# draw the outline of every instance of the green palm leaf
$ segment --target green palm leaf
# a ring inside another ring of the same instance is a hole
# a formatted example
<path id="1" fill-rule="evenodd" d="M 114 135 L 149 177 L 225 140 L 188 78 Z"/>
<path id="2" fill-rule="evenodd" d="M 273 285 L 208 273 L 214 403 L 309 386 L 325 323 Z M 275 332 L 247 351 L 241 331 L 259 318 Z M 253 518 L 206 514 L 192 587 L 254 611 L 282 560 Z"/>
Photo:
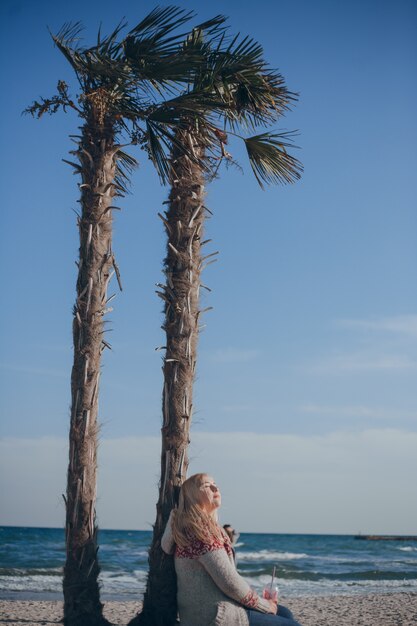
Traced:
<path id="1" fill-rule="evenodd" d="M 264 60 L 262 46 L 252 38 L 246 37 L 240 40 L 237 35 L 225 48 L 225 36 L 219 39 L 215 47 L 211 41 L 205 44 L 200 43 L 203 53 L 203 57 L 194 80 L 193 90 L 215 94 L 216 98 L 224 103 L 224 115 L 232 130 L 236 130 L 238 123 L 252 130 L 258 126 L 264 126 L 276 120 L 290 108 L 291 101 L 296 100 L 296 94 L 291 93 L 286 87 L 283 77 L 277 72 L 271 69 Z"/>
<path id="2" fill-rule="evenodd" d="M 127 193 L 131 175 L 134 170 L 138 165 L 138 162 L 135 157 L 119 149 L 115 155 L 116 163 L 116 172 L 115 181 L 118 186 L 123 193 Z"/>
<path id="3" fill-rule="evenodd" d="M 165 184 L 169 181 L 170 165 L 170 152 L 172 137 L 170 136 L 168 131 L 155 121 L 148 119 L 146 123 L 147 133 L 147 147 L 149 155 L 157 171 L 162 183 Z"/>
<path id="4" fill-rule="evenodd" d="M 188 82 L 198 66 L 202 63 L 203 57 L 201 46 L 196 45 L 199 33 L 203 32 L 212 40 L 220 36 L 224 29 L 225 16 L 219 15 L 196 26 L 187 37 L 183 44 L 184 34 L 171 35 L 174 30 L 179 28 L 192 17 L 194 13 L 173 7 L 165 9 L 155 9 L 137 26 L 130 31 L 122 43 L 125 55 L 137 80 L 150 81 L 151 86 L 160 93 L 169 86 L 177 82 Z"/>
<path id="5" fill-rule="evenodd" d="M 127 25 L 126 20 L 121 20 L 112 33 L 107 36 L 103 39 L 101 39 L 101 29 L 99 29 L 97 40 L 97 44 L 92 50 L 96 49 L 100 51 L 101 55 L 109 56 L 112 57 L 120 52 L 121 45 L 116 41 L 119 34 Z"/>
<path id="6" fill-rule="evenodd" d="M 80 68 L 79 63 L 79 56 L 77 52 L 78 44 L 83 27 L 79 21 L 75 23 L 65 23 L 56 35 L 50 33 L 55 44 L 72 66 L 78 77 L 78 72 Z"/>
<path id="7" fill-rule="evenodd" d="M 158 6 L 154 9 L 142 20 L 135 27 L 131 29 L 129 34 L 141 41 L 152 41 L 157 42 L 165 39 L 170 33 L 190 20 L 194 16 L 194 12 L 183 9 L 173 6 L 169 6 L 164 8 Z M 182 38 L 184 35 L 177 35 L 176 39 Z"/>
<path id="8" fill-rule="evenodd" d="M 259 184 L 263 188 L 263 182 L 268 184 L 275 183 L 292 183 L 299 179 L 303 170 L 301 163 L 285 151 L 287 147 L 294 147 L 291 140 L 292 133 L 284 132 L 282 133 L 264 133 L 244 139 L 245 144 L 252 169 Z"/>

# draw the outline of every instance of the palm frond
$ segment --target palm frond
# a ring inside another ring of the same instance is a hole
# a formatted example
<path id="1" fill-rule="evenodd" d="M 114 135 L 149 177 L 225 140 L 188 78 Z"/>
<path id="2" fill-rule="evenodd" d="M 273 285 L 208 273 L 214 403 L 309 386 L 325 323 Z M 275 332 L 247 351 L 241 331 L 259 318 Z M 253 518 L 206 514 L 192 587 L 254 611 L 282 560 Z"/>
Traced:
<path id="1" fill-rule="evenodd" d="M 252 66 L 256 63 L 262 67 L 265 63 L 263 59 L 263 47 L 255 40 L 246 35 L 240 42 L 238 38 L 238 34 L 230 44 L 226 52 L 231 58 L 235 57 L 239 59 L 244 59 L 248 62 L 250 61 Z M 236 41 L 237 43 L 235 48 Z"/>
<path id="2" fill-rule="evenodd" d="M 179 124 L 181 121 L 187 124 L 192 123 L 200 119 L 208 120 L 215 113 L 219 114 L 223 112 L 227 105 L 219 98 L 214 94 L 203 90 L 199 91 L 193 91 L 183 93 L 171 99 L 167 100 L 154 109 L 150 116 L 151 119 L 173 126 Z"/>
<path id="3" fill-rule="evenodd" d="M 123 43 L 123 48 L 124 54 L 139 88 L 143 87 L 142 82 L 145 81 L 154 88 L 157 92 L 161 92 L 161 87 L 178 82 L 185 83 L 189 76 L 195 65 L 195 60 L 188 57 L 173 52 L 168 55 L 159 54 L 150 46 L 144 47 L 141 42 L 137 42 L 133 37 L 127 37 Z"/>
<path id="4" fill-rule="evenodd" d="M 124 84 L 127 88 L 132 84 L 133 80 L 127 63 L 122 59 L 115 59 L 95 48 L 83 51 L 80 55 L 79 66 L 79 72 L 85 75 L 95 87 L 104 86 L 110 86 L 116 84 L 120 85 Z"/>
<path id="5" fill-rule="evenodd" d="M 120 32 L 127 26 L 127 22 L 125 20 L 121 20 L 114 30 L 108 35 L 103 39 L 101 39 L 100 30 L 98 36 L 97 46 L 94 47 L 99 51 L 101 55 L 108 55 L 112 57 L 118 52 L 120 51 L 121 46 L 120 42 L 117 42 L 116 40 Z"/>
<path id="6" fill-rule="evenodd" d="M 263 188 L 263 182 L 270 184 L 279 183 L 283 184 L 288 183 L 292 183 L 299 179 L 303 170 L 301 163 L 287 152 L 286 147 L 294 147 L 291 139 L 293 133 L 284 132 L 282 133 L 265 133 L 246 138 L 244 140 L 251 166 L 259 185 Z"/>
<path id="7" fill-rule="evenodd" d="M 64 25 L 56 35 L 51 34 L 55 44 L 64 55 L 74 69 L 82 87 L 83 91 L 100 87 L 104 84 L 125 82 L 128 86 L 133 79 L 127 63 L 122 57 L 122 44 L 116 41 L 120 32 L 127 24 L 122 20 L 108 36 L 102 38 L 100 26 L 97 38 L 97 44 L 87 48 L 79 46 L 79 34 L 82 28 L 80 23 L 73 24 L 69 23 Z"/>
<path id="8" fill-rule="evenodd" d="M 170 86 L 177 83 L 187 83 L 202 61 L 202 52 L 196 40 L 203 31 L 212 38 L 218 37 L 223 30 L 224 16 L 219 15 L 198 25 L 184 38 L 184 34 L 173 34 L 173 32 L 191 19 L 193 13 L 172 6 L 165 9 L 156 8 L 137 26 L 129 31 L 122 43 L 125 56 L 138 82 L 142 87 L 148 84 L 161 95 Z"/>
<path id="9" fill-rule="evenodd" d="M 116 163 L 116 172 L 115 181 L 119 188 L 123 193 L 128 193 L 128 186 L 130 182 L 131 175 L 138 165 L 138 161 L 131 155 L 119 149 L 115 155 Z"/>
<path id="10" fill-rule="evenodd" d="M 184 142 L 184 133 L 189 136 L 188 133 L 194 134 L 200 147 L 207 147 L 208 151 L 213 151 L 213 143 L 210 138 L 213 128 L 203 116 L 199 122 L 195 122 L 194 128 L 196 134 L 192 132 L 188 126 L 181 120 L 171 128 L 169 124 L 148 118 L 146 122 L 147 132 L 147 144 L 146 148 L 156 168 L 162 183 L 165 184 L 169 182 L 169 177 L 172 172 L 172 164 L 171 159 L 174 152 L 178 155 L 185 156 L 207 173 L 211 170 L 205 154 L 198 155 L 188 142 Z"/>
<path id="11" fill-rule="evenodd" d="M 117 98 L 115 96 L 112 101 L 111 110 L 113 114 L 119 118 L 124 118 L 132 122 L 135 121 L 144 120 L 148 115 L 148 111 L 152 109 L 152 107 L 149 102 L 127 92 L 121 91 Z"/>
<path id="12" fill-rule="evenodd" d="M 201 23 L 195 26 L 187 37 L 183 46 L 198 45 L 200 46 L 205 45 L 211 49 L 216 42 L 220 42 L 224 38 L 227 28 L 225 24 L 228 18 L 223 15 L 219 14 L 211 19 Z"/>
<path id="13" fill-rule="evenodd" d="M 174 6 L 169 6 L 164 8 L 158 6 L 154 9 L 138 24 L 130 30 L 129 35 L 134 37 L 139 41 L 149 41 L 158 42 L 162 41 L 172 32 L 190 20 L 194 15 L 193 11 L 187 11 Z M 183 37 L 183 35 L 177 35 L 176 39 Z"/>
<path id="14" fill-rule="evenodd" d="M 77 22 L 73 23 L 69 22 L 63 25 L 56 35 L 49 31 L 52 38 L 55 44 L 72 66 L 77 73 L 79 68 L 77 51 L 79 46 L 78 43 L 80 40 L 80 35 L 83 29 L 81 22 Z"/>
<path id="15" fill-rule="evenodd" d="M 170 152 L 171 144 L 167 141 L 166 132 L 162 131 L 161 126 L 157 123 L 151 120 L 147 120 L 146 124 L 147 134 L 147 146 L 148 153 L 157 171 L 162 183 L 165 184 L 169 181 L 170 163 Z"/>
<path id="16" fill-rule="evenodd" d="M 236 130 L 236 124 L 243 124 L 246 128 L 253 129 L 259 126 L 264 126 L 274 121 L 288 109 L 291 101 L 296 99 L 296 95 L 289 92 L 281 75 L 277 72 L 269 68 L 263 57 L 263 50 L 260 44 L 251 38 L 245 36 L 241 41 L 237 35 L 225 48 L 222 38 L 218 43 L 217 47 L 208 46 L 194 83 L 194 89 L 214 92 L 218 99 L 222 99 L 225 104 L 225 117 L 232 130 Z"/>
<path id="17" fill-rule="evenodd" d="M 83 24 L 79 21 L 75 22 L 66 22 L 61 28 L 56 35 L 51 35 L 55 38 L 60 42 L 60 44 L 71 48 L 71 50 L 77 50 L 79 47 L 78 43 L 81 39 L 80 35 L 84 29 Z"/>

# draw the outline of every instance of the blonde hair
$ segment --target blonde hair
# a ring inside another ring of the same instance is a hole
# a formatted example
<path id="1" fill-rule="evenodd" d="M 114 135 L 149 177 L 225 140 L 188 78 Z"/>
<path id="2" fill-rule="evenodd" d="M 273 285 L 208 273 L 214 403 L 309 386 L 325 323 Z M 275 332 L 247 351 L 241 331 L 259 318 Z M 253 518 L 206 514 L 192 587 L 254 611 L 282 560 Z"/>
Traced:
<path id="1" fill-rule="evenodd" d="M 218 523 L 217 511 L 216 510 L 211 514 L 206 513 L 202 507 L 204 500 L 204 495 L 200 488 L 204 483 L 208 476 L 206 473 L 199 473 L 190 477 L 182 484 L 180 492 L 178 508 L 173 511 L 172 530 L 174 541 L 180 548 L 184 548 L 189 545 L 194 537 L 205 542 L 215 539 L 225 541 L 225 533 Z"/>

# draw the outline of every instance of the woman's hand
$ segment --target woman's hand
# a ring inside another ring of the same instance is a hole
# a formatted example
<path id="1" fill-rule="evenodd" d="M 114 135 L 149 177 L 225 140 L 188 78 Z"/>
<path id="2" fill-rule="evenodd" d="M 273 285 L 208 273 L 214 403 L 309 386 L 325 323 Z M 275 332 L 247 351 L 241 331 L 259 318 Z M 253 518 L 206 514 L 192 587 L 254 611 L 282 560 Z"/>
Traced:
<path id="1" fill-rule="evenodd" d="M 268 601 L 270 608 L 269 614 L 270 613 L 275 615 L 277 612 L 277 602 L 273 600 L 268 599 L 267 601 Z"/>

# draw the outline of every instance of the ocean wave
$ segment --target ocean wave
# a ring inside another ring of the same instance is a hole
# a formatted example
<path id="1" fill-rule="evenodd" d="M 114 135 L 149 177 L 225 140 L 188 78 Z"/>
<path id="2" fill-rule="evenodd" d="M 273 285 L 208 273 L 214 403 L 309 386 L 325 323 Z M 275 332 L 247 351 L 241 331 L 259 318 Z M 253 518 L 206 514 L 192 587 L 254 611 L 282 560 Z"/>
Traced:
<path id="1" fill-rule="evenodd" d="M 326 562 L 341 564 L 364 563 L 368 563 L 370 560 L 370 558 L 356 557 L 352 557 L 345 555 L 333 555 L 329 556 L 319 555 L 310 555 L 309 558 L 319 561 Z M 375 562 L 381 560 L 372 556 L 372 562 Z"/>
<path id="2" fill-rule="evenodd" d="M 307 554 L 303 553 L 281 552 L 265 550 L 249 552 L 238 552 L 238 558 L 239 562 L 244 561 L 284 561 L 298 559 L 308 558 Z"/>
<path id="3" fill-rule="evenodd" d="M 367 593 L 417 592 L 417 579 L 401 580 L 378 579 L 374 580 L 368 578 L 357 580 L 347 579 L 343 580 L 337 579 L 320 578 L 315 580 L 287 578 L 278 577 L 276 581 L 279 587 L 281 597 L 294 597 L 306 595 L 319 595 L 323 596 L 340 595 L 359 595 Z M 117 572 L 101 572 L 99 578 L 103 598 L 131 598 L 140 599 L 145 591 L 147 571 L 143 570 L 136 570 L 130 573 L 121 570 Z M 18 593 L 49 594 L 54 593 L 57 598 L 62 594 L 62 576 L 42 574 L 22 576 L 0 576 L 0 595 Z M 254 573 L 250 576 L 244 576 L 246 581 L 259 592 L 271 582 L 271 575 L 264 573 L 258 576 Z"/>
<path id="4" fill-rule="evenodd" d="M 240 538 L 237 548 L 237 562 L 240 573 L 259 591 L 270 582 L 273 564 L 277 566 L 278 583 L 283 596 L 383 593 L 397 591 L 417 591 L 417 545 L 408 540 L 401 545 L 390 542 L 358 542 L 348 536 L 299 536 L 261 535 L 251 534 Z M 52 599 L 62 599 L 62 569 L 65 559 L 63 532 L 49 529 L 7 529 L 7 535 L 1 526 L 3 546 L 0 550 L 2 565 L 0 569 L 0 598 L 13 598 L 38 597 Z M 101 571 L 99 579 L 102 597 L 106 599 L 140 599 L 145 589 L 148 569 L 147 546 L 151 538 L 150 532 L 103 531 L 100 535 L 100 557 Z"/>
<path id="5" fill-rule="evenodd" d="M 124 570 L 117 571 L 101 571 L 99 577 L 103 584 L 116 581 L 121 582 L 128 582 L 126 581 L 137 583 L 137 580 L 141 582 L 146 581 L 147 571 L 143 570 L 135 570 L 132 572 L 128 572 Z"/>
<path id="6" fill-rule="evenodd" d="M 101 588 L 104 594 L 114 594 L 127 595 L 136 594 L 144 591 L 146 579 L 137 577 L 137 576 L 124 572 L 114 575 L 110 575 L 103 572 L 99 575 L 99 580 L 101 584 Z"/>
<path id="7" fill-rule="evenodd" d="M 18 575 L 0 576 L 0 587 L 2 591 L 27 591 L 36 593 L 51 592 L 62 592 L 62 576 L 53 576 L 45 574 L 47 575 L 32 575 L 20 576 Z"/>
<path id="8" fill-rule="evenodd" d="M 400 551 L 409 552 L 417 551 L 417 547 L 411 546 L 403 546 L 405 547 L 400 547 L 398 548 Z"/>
<path id="9" fill-rule="evenodd" d="M 115 546 L 108 546 L 110 545 L 102 546 L 100 544 L 100 551 L 108 557 L 108 558 L 120 555 L 120 556 L 125 557 L 127 553 L 130 557 L 143 558 L 147 558 L 149 555 L 148 550 L 140 549 L 135 549 L 129 546 L 123 546 L 122 548 Z"/>
<path id="10" fill-rule="evenodd" d="M 100 544 L 100 551 L 106 551 L 111 552 L 118 551 L 122 552 L 126 550 L 131 554 L 142 556 L 148 556 L 148 549 L 143 546 L 138 546 L 131 543 L 127 541 L 123 541 L 119 540 L 117 543 L 116 541 L 109 543 L 110 542 Z"/>
<path id="11" fill-rule="evenodd" d="M 143 570 L 135 570 L 131 573 L 123 572 L 109 574 L 108 572 L 101 572 L 99 579 L 101 586 L 103 597 L 133 597 L 141 599 L 145 591 L 147 575 L 147 571 Z"/>
<path id="12" fill-rule="evenodd" d="M 53 571 L 51 570 L 37 570 L 36 573 L 29 573 L 23 570 L 10 570 L 7 575 L 0 575 L 0 588 L 1 592 L 11 592 L 54 593 L 58 594 L 62 593 L 62 569 Z M 99 581 L 104 595 L 125 596 L 129 596 L 137 594 L 141 595 L 145 591 L 147 572 L 144 570 L 136 570 L 131 573 L 121 570 L 117 572 L 102 571 L 99 576 Z"/>
<path id="13" fill-rule="evenodd" d="M 146 581 L 148 572 L 144 570 L 134 570 L 134 573 L 137 579 Z"/>
<path id="14" fill-rule="evenodd" d="M 0 578 L 6 578 L 10 577 L 19 578 L 30 576 L 36 577 L 37 576 L 63 576 L 63 568 L 61 567 L 59 568 L 0 568 Z"/>
<path id="15" fill-rule="evenodd" d="M 322 596 L 341 595 L 359 595 L 370 593 L 417 592 L 417 579 L 403 580 L 374 580 L 366 579 L 357 581 L 347 580 L 331 580 L 327 579 L 311 580 L 303 580 L 278 578 L 276 582 L 279 588 L 279 593 L 281 597 L 290 596 L 294 597 L 308 595 L 318 595 Z M 262 575 L 258 577 L 249 577 L 245 576 L 245 580 L 260 594 L 263 588 L 271 582 L 271 575 Z"/>

